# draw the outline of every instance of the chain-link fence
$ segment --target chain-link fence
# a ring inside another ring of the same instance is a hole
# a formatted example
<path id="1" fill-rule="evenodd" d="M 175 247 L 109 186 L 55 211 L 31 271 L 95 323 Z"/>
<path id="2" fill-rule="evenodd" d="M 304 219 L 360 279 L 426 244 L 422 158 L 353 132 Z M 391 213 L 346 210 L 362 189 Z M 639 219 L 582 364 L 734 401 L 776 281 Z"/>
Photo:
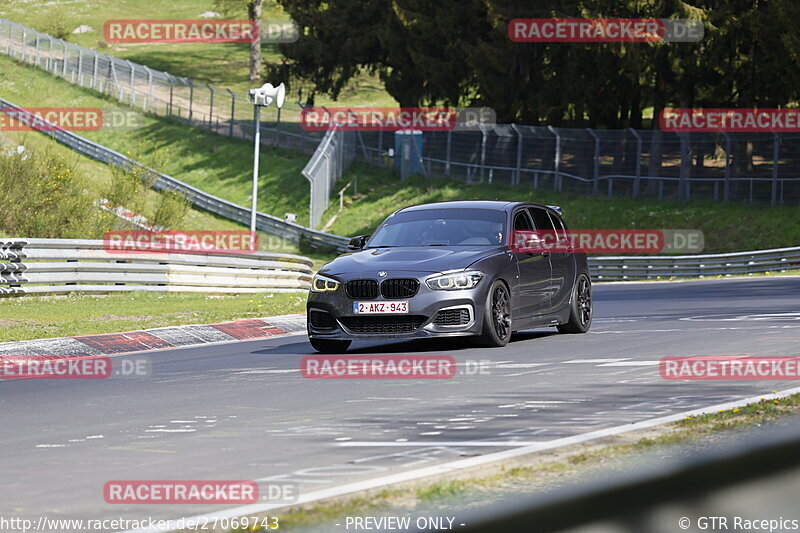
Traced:
<path id="1" fill-rule="evenodd" d="M 77 85 L 106 94 L 115 99 L 153 114 L 181 120 L 193 126 L 199 126 L 227 136 L 243 138 L 253 138 L 253 107 L 247 102 L 246 94 L 216 87 L 160 71 L 58 39 L 6 19 L 0 18 L 0 51 L 13 58 L 38 67 Z M 299 106 L 287 106 L 282 111 L 273 106 L 262 109 L 261 118 L 262 144 L 305 152 L 313 152 L 325 132 L 308 132 L 299 127 Z"/>
<path id="2" fill-rule="evenodd" d="M 704 199 L 782 205 L 800 205 L 800 133 L 674 133 L 657 130 L 593 130 L 499 124 L 474 131 L 428 131 L 404 145 L 394 132 L 359 131 L 348 137 L 353 145 L 353 156 L 372 165 L 398 169 L 403 177 L 410 171 L 430 176 L 452 177 L 472 184 L 483 183 L 542 188 L 572 193 L 677 200 Z M 246 103 L 245 95 L 199 83 L 68 43 L 5 19 L 0 19 L 0 50 L 13 58 L 38 66 L 75 84 L 105 93 L 121 101 L 158 115 L 172 117 L 231 137 L 253 138 L 252 106 Z M 282 111 L 270 106 L 262 111 L 262 144 L 309 153 L 317 148 L 325 133 L 308 131 L 301 127 L 299 107 L 287 106 Z M 405 167 L 398 147 L 408 147 L 416 160 Z M 318 158 L 312 171 L 330 174 Z M 334 189 L 328 180 L 325 189 L 330 193 Z"/>
<path id="3" fill-rule="evenodd" d="M 310 183 L 310 228 L 317 228 L 320 224 L 324 213 L 329 206 L 332 192 L 335 184 L 355 157 L 355 137 L 354 132 L 331 128 L 326 133 L 322 141 L 302 172 Z"/>

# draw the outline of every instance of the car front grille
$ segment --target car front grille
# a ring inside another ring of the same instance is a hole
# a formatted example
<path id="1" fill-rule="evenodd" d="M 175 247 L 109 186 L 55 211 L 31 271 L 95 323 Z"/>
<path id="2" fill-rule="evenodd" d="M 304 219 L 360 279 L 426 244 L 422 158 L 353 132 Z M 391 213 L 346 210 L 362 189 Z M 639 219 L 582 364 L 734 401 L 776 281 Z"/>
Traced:
<path id="1" fill-rule="evenodd" d="M 442 310 L 438 312 L 433 321 L 436 326 L 455 326 L 468 324 L 470 320 L 470 314 L 468 309 L 464 308 L 458 308 L 456 309 L 452 309 Z"/>
<path id="2" fill-rule="evenodd" d="M 347 282 L 345 286 L 347 294 L 350 298 L 357 299 L 372 299 L 378 297 L 378 283 L 374 280 L 352 280 Z"/>
<path id="3" fill-rule="evenodd" d="M 314 328 L 321 330 L 331 330 L 337 328 L 337 322 L 329 312 L 313 310 L 309 312 L 309 321 Z"/>
<path id="4" fill-rule="evenodd" d="M 413 297 L 417 292 L 419 288 L 419 281 L 415 279 L 389 279 L 382 282 L 381 287 L 381 293 L 384 298 L 389 299 L 403 299 Z"/>
<path id="5" fill-rule="evenodd" d="M 401 316 L 377 316 L 341 317 L 340 320 L 347 329 L 357 334 L 402 334 L 413 333 L 422 326 L 426 319 L 424 316 L 410 315 L 405 315 Z"/>

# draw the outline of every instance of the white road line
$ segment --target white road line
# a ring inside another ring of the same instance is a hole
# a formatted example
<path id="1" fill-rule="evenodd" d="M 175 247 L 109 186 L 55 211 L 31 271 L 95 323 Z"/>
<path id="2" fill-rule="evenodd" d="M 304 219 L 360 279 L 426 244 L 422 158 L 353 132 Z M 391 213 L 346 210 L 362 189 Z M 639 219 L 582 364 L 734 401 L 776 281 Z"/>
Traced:
<path id="1" fill-rule="evenodd" d="M 292 506 L 306 504 L 326 499 L 437 475 L 454 472 L 499 461 L 511 459 L 539 452 L 631 432 L 681 420 L 688 416 L 697 416 L 740 407 L 766 399 L 776 399 L 800 393 L 800 386 L 775 393 L 752 397 L 634 423 L 594 431 L 574 436 L 562 438 L 455 461 L 333 487 L 303 494 L 296 501 L 289 505 L 285 503 L 259 503 L 237 507 L 211 513 L 166 521 L 163 527 L 132 530 L 123 533 L 160 533 L 174 531 L 190 520 L 211 522 L 217 520 L 267 512 Z"/>
<path id="2" fill-rule="evenodd" d="M 463 446 L 470 447 L 509 447 L 532 446 L 540 444 L 545 441 L 407 441 L 397 442 L 393 441 L 387 442 L 365 441 L 349 441 L 347 442 L 338 442 L 336 446 L 347 447 L 451 447 L 459 447 Z"/>
<path id="3" fill-rule="evenodd" d="M 601 358 L 599 359 L 578 359 L 563 361 L 562 364 L 588 364 L 607 363 L 611 363 L 625 361 L 631 358 Z"/>
<path id="4" fill-rule="evenodd" d="M 596 366 L 603 367 L 627 367 L 650 366 L 657 366 L 660 361 L 656 360 L 634 360 L 632 361 L 624 361 L 609 363 L 601 364 Z"/>

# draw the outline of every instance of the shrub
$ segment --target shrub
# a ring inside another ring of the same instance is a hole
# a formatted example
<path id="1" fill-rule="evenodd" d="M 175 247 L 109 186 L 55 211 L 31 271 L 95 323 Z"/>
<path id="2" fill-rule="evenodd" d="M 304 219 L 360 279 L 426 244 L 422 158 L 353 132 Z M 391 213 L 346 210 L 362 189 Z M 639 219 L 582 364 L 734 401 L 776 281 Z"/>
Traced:
<path id="1" fill-rule="evenodd" d="M 94 203 L 94 197 L 87 191 L 88 185 L 84 177 L 62 157 L 46 151 L 39 153 L 29 150 L 20 154 L 0 155 L 0 230 L 17 237 L 42 238 L 100 238 L 114 223 L 114 216 L 99 210 Z"/>

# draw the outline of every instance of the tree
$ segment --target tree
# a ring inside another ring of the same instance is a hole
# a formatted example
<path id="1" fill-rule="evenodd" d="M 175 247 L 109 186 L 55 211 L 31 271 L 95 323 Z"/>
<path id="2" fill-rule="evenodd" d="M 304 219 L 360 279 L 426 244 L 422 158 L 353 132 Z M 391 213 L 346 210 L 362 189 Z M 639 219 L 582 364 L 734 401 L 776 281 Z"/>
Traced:
<path id="1" fill-rule="evenodd" d="M 254 23 L 256 27 L 261 20 L 263 0 L 214 0 L 214 8 L 224 16 L 234 16 L 242 12 L 243 7 L 246 11 L 247 19 Z M 254 81 L 261 79 L 261 38 L 259 31 L 250 45 L 249 74 L 249 80 Z"/>

